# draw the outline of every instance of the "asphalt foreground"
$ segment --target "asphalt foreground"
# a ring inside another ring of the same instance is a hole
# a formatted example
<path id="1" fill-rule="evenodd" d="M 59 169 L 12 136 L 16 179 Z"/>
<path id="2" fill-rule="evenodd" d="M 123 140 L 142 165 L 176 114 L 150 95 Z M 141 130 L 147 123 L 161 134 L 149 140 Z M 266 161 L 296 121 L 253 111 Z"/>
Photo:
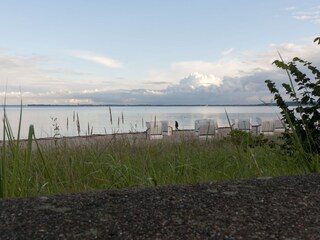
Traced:
<path id="1" fill-rule="evenodd" d="M 1 217 L 0 222 L 0 239 L 320 239 L 320 175 L 315 174 L 233 181 L 218 183 L 203 183 L 188 185 L 153 187 L 83 193 L 15 199 L 6 199 L 0 200 Z"/>

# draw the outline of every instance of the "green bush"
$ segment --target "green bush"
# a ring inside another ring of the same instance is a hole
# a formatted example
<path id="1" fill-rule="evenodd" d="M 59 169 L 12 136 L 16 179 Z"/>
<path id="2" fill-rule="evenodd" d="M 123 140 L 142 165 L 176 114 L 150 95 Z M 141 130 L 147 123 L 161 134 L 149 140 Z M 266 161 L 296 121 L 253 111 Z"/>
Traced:
<path id="1" fill-rule="evenodd" d="M 264 146 L 267 145 L 272 148 L 273 146 L 274 148 L 274 141 L 271 139 L 266 138 L 263 134 L 257 135 L 258 136 L 253 135 L 250 133 L 236 129 L 233 129 L 230 134 L 231 140 L 232 143 L 238 146 L 241 146 L 245 151 L 248 147 L 252 148 L 260 146 Z"/>
<path id="2" fill-rule="evenodd" d="M 309 170 L 316 171 L 316 169 L 310 165 L 310 162 L 315 160 L 318 165 L 320 149 L 320 71 L 309 62 L 296 57 L 286 64 L 280 56 L 280 60 L 273 61 L 277 67 L 286 71 L 289 79 L 289 83 L 283 83 L 282 85 L 286 91 L 291 103 L 294 107 L 289 109 L 289 103 L 284 100 L 274 82 L 270 80 L 265 81 L 277 104 L 281 108 L 282 119 L 288 127 L 283 135 L 285 142 L 284 147 L 293 154 L 300 153 L 307 162 Z M 320 36 L 313 41 L 320 43 Z M 307 74 L 300 70 L 302 68 L 307 69 Z"/>

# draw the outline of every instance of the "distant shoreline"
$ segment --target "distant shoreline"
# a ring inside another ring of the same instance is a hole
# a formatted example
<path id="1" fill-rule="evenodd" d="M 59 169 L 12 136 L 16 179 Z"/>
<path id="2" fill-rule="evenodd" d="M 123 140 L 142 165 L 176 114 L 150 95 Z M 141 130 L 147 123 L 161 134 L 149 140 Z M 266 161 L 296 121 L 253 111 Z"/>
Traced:
<path id="1" fill-rule="evenodd" d="M 261 103 L 259 104 L 134 104 L 130 105 L 122 104 L 28 104 L 22 105 L 22 108 L 23 107 L 249 107 L 270 106 L 277 106 L 277 104 L 275 103 Z M 1 104 L 0 107 L 4 108 L 5 107 L 21 107 L 21 106 L 21 105 L 5 105 Z M 297 106 L 297 103 L 292 102 L 288 102 L 288 106 Z"/>
<path id="2" fill-rule="evenodd" d="M 267 106 L 277 106 L 276 103 L 264 103 L 260 104 L 196 104 L 192 105 L 192 104 L 188 105 L 180 104 L 173 104 L 169 105 L 163 104 L 135 104 L 131 105 L 119 104 L 79 104 L 75 105 L 69 104 L 30 104 L 22 105 L 22 107 L 246 107 Z M 5 107 L 21 107 L 21 105 L 5 105 Z M 0 105 L 2 107 L 4 107 L 4 105 Z"/>

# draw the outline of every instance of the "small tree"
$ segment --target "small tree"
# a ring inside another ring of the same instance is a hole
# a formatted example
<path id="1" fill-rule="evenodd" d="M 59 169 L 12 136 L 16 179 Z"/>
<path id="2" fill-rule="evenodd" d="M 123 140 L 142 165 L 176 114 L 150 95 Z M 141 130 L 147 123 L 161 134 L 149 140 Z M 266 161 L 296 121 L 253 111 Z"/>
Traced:
<path id="1" fill-rule="evenodd" d="M 283 136 L 285 142 L 284 146 L 292 153 L 299 153 L 299 155 L 303 157 L 310 171 L 317 171 L 319 159 L 320 147 L 320 71 L 309 62 L 296 57 L 290 62 L 286 63 L 283 60 L 280 55 L 280 59 L 273 62 L 277 67 L 286 71 L 290 82 L 282 84 L 289 98 L 294 104 L 295 107 L 289 108 L 288 104 L 282 97 L 274 82 L 270 80 L 265 81 L 271 93 L 274 94 L 274 98 L 278 106 L 281 110 L 282 119 L 288 127 Z M 303 66 L 310 71 L 311 78 L 306 74 L 299 70 L 298 65 L 300 68 Z M 320 36 L 313 41 L 320 45 Z M 295 81 L 297 87 L 293 86 Z"/>

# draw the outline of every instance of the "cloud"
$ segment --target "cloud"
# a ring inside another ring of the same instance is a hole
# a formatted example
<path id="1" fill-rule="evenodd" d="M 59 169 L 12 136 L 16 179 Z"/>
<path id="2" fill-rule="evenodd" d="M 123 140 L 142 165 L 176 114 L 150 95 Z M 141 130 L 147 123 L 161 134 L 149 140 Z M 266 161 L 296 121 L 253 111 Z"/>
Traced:
<path id="1" fill-rule="evenodd" d="M 122 63 L 118 62 L 118 61 L 113 59 L 99 54 L 88 52 L 74 52 L 71 54 L 75 57 L 89 61 L 100 64 L 106 67 L 111 68 L 120 68 L 122 67 Z"/>
<path id="2" fill-rule="evenodd" d="M 274 58 L 268 59 L 268 56 L 259 56 L 259 53 L 253 53 L 246 57 L 247 53 L 238 53 L 238 56 L 234 56 L 231 58 L 223 58 L 219 60 L 213 62 L 199 61 L 191 61 L 177 62 L 172 64 L 172 71 L 179 73 L 183 72 L 185 74 L 191 71 L 194 72 L 199 72 L 203 74 L 209 75 L 213 75 L 221 80 L 225 76 L 237 77 L 246 75 L 251 74 L 256 71 L 267 71 L 272 68 L 271 64 Z M 249 58 L 255 58 L 253 60 Z"/>
<path id="3" fill-rule="evenodd" d="M 48 59 L 44 57 L 40 56 L 34 57 L 29 57 L 17 56 L 4 54 L 0 56 L 0 79 L 3 87 L 7 83 L 9 87 L 16 88 L 24 85 L 31 86 L 36 84 L 37 82 L 39 86 L 41 81 L 46 81 L 47 78 L 40 66 L 47 64 Z"/>
<path id="4" fill-rule="evenodd" d="M 224 58 L 212 62 L 197 60 L 199 61 L 190 61 L 176 62 L 171 65 L 172 79 L 176 76 L 185 75 L 179 80 L 170 84 L 167 88 L 162 90 L 163 94 L 155 101 L 162 102 L 167 101 L 167 103 L 186 104 L 231 104 L 237 103 L 241 104 L 256 103 L 263 101 L 269 102 L 273 97 L 269 92 L 264 81 L 270 79 L 276 82 L 281 91 L 281 83 L 288 81 L 286 73 L 276 67 L 272 62 L 277 59 L 279 59 L 278 52 L 280 52 L 285 61 L 290 61 L 294 56 L 299 56 L 303 59 L 312 61 L 315 66 L 320 65 L 319 57 L 320 51 L 319 47 L 309 39 L 307 44 L 295 44 L 291 43 L 277 44 L 270 44 L 268 49 L 263 52 L 233 52 L 232 57 Z"/>
<path id="5" fill-rule="evenodd" d="M 302 21 L 307 21 L 311 22 L 315 24 L 320 24 L 320 6 L 316 6 L 316 7 L 302 11 L 297 11 L 297 9 L 296 8 L 292 8 L 288 10 L 292 12 L 291 13 L 294 19 Z"/>
<path id="6" fill-rule="evenodd" d="M 165 95 L 164 91 L 150 90 L 144 90 L 143 93 L 145 95 L 149 95 L 153 96 L 158 95 Z"/>
<path id="7" fill-rule="evenodd" d="M 223 51 L 222 54 L 224 56 L 226 56 L 232 53 L 234 50 L 235 49 L 231 48 L 230 49 Z"/>
<path id="8" fill-rule="evenodd" d="M 157 85 L 166 85 L 170 83 L 171 82 L 163 81 L 155 81 L 151 82 L 146 82 L 143 84 Z"/>
<path id="9" fill-rule="evenodd" d="M 297 7 L 295 6 L 289 6 L 291 7 L 287 7 L 285 10 L 289 11 L 293 11 L 297 9 Z"/>
<path id="10" fill-rule="evenodd" d="M 180 80 L 179 84 L 169 86 L 167 89 L 168 91 L 173 92 L 181 91 L 182 92 L 188 92 L 192 91 L 203 90 L 209 87 L 215 86 L 219 87 L 222 83 L 222 79 L 211 74 L 208 75 L 199 73 L 200 72 L 195 72 Z"/>
<path id="11" fill-rule="evenodd" d="M 51 66 L 53 60 L 45 56 L 22 56 L 11 54 L 11 56 L 7 51 L 3 52 L 0 52 L 0 98 L 7 94 L 7 100 L 8 104 L 19 104 L 21 95 L 24 103 L 58 103 L 67 102 L 68 95 L 71 91 L 81 93 L 82 89 L 100 88 L 107 87 L 103 81 L 106 81 L 105 77 L 93 74 L 66 68 Z"/>
<path id="12" fill-rule="evenodd" d="M 132 89 L 126 85 L 131 78 L 127 77 L 122 81 L 115 81 L 114 76 L 110 79 L 104 76 L 82 72 L 69 69 L 49 67 L 51 59 L 39 56 L 27 57 L 5 55 L 0 53 L 0 78 L 2 82 L 1 97 L 5 94 L 5 82 L 8 78 L 8 85 L 7 96 L 10 104 L 19 104 L 21 95 L 20 88 L 22 93 L 23 103 L 77 104 L 159 104 L 240 104 L 259 103 L 263 100 L 269 102 L 273 97 L 269 92 L 264 82 L 267 79 L 274 80 L 280 89 L 282 82 L 288 81 L 285 73 L 271 64 L 274 60 L 279 58 L 277 51 L 280 52 L 285 61 L 290 61 L 293 57 L 298 56 L 312 62 L 316 66 L 320 66 L 320 47 L 312 41 L 314 39 L 309 39 L 307 44 L 284 43 L 280 44 L 270 44 L 265 51 L 261 52 L 248 51 L 244 52 L 234 51 L 229 55 L 214 61 L 192 60 L 172 63 L 168 68 L 161 71 L 146 72 L 146 77 L 134 86 L 140 89 Z"/>
<path id="13" fill-rule="evenodd" d="M 172 63 L 171 70 L 176 76 L 185 76 L 191 72 L 197 72 L 208 75 L 213 75 L 220 79 L 224 79 L 225 77 L 240 78 L 252 75 L 258 74 L 261 72 L 273 72 L 277 69 L 272 63 L 279 58 L 278 51 L 286 62 L 297 56 L 316 63 L 320 61 L 318 55 L 320 52 L 320 48 L 317 44 L 313 43 L 313 39 L 307 39 L 308 43 L 300 44 L 289 43 L 277 44 L 270 44 L 266 50 L 258 52 L 256 51 L 234 51 L 232 56 L 223 57 L 215 61 L 203 61 L 199 60 L 193 61 L 184 61 Z"/>
<path id="14" fill-rule="evenodd" d="M 236 104 L 261 103 L 261 99 L 268 102 L 272 99 L 272 95 L 269 92 L 263 80 L 276 76 L 264 71 L 255 72 L 251 75 L 247 75 L 242 77 L 229 77 L 225 76 L 222 80 L 212 75 L 208 75 L 198 72 L 190 74 L 179 80 L 177 84 L 173 84 L 161 90 L 149 89 L 126 89 L 110 91 L 105 90 L 101 91 L 90 91 L 74 92 L 69 94 L 68 98 L 75 99 L 79 102 L 83 101 L 84 103 L 89 101 L 98 104 Z M 277 80 L 280 81 L 284 80 L 284 77 Z"/>

